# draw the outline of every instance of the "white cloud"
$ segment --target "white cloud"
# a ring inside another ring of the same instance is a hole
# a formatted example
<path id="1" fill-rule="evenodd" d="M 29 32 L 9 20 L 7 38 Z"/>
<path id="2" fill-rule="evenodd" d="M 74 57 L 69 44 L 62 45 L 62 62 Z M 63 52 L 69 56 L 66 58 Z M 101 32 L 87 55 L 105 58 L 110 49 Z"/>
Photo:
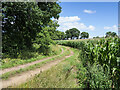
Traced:
<path id="1" fill-rule="evenodd" d="M 114 25 L 110 27 L 109 26 L 105 26 L 104 29 L 108 30 L 112 30 L 117 31 L 118 29 L 117 25 Z"/>
<path id="2" fill-rule="evenodd" d="M 88 10 L 87 10 L 82 11 L 89 14 L 96 13 L 96 11 Z"/>
<path id="3" fill-rule="evenodd" d="M 103 28 L 105 29 L 110 29 L 112 28 L 107 26 L 105 27 Z"/>
<path id="4" fill-rule="evenodd" d="M 95 27 L 91 25 L 88 27 L 88 29 L 93 30 L 95 29 Z"/>
<path id="5" fill-rule="evenodd" d="M 78 21 L 81 19 L 77 16 L 72 16 L 74 17 L 70 16 L 72 17 L 60 17 L 59 19 L 59 23 L 67 22 L 71 22 Z"/>
<path id="6" fill-rule="evenodd" d="M 60 26 L 59 25 L 58 30 L 66 32 L 65 31 L 72 28 L 76 28 L 80 30 L 81 31 L 86 31 L 87 29 L 87 31 L 91 30 L 91 31 L 95 30 L 95 27 L 92 25 L 88 25 L 88 26 L 83 23 L 79 22 L 80 20 L 81 19 L 77 16 L 72 16 L 68 17 L 61 17 L 58 19 L 58 23 Z"/>

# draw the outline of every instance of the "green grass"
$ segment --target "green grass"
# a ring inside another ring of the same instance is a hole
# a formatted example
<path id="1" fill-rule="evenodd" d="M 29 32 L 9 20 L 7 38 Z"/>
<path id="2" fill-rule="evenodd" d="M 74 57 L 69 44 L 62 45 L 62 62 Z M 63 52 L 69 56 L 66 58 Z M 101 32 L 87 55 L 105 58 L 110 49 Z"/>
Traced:
<path id="1" fill-rule="evenodd" d="M 39 68 L 45 64 L 49 62 L 57 59 L 60 59 L 65 58 L 63 57 L 70 54 L 70 51 L 65 49 L 67 48 L 63 47 L 65 46 L 60 46 L 65 50 L 64 52 L 64 53 L 58 56 L 56 56 L 50 59 L 44 61 L 30 66 L 25 68 L 14 71 L 8 72 L 2 75 L 1 78 L 4 80 L 8 79 L 10 77 L 15 75 L 15 74 L 27 71 L 32 70 L 38 68 Z"/>
<path id="2" fill-rule="evenodd" d="M 43 55 L 39 55 L 38 53 L 38 56 L 30 59 L 25 60 L 19 59 L 13 59 L 7 58 L 2 60 L 2 62 L 3 62 L 5 63 L 1 63 L 1 64 L 0 68 L 4 69 L 16 66 L 28 63 L 38 60 L 52 56 L 57 55 L 61 53 L 61 48 L 56 45 L 50 45 L 51 49 L 51 55 L 46 55 L 48 56 Z"/>
<path id="3" fill-rule="evenodd" d="M 66 59 L 55 66 L 54 66 L 50 69 L 41 73 L 37 75 L 27 82 L 22 84 L 18 86 L 14 86 L 14 87 L 19 88 L 77 88 L 78 86 L 76 80 L 76 67 L 75 67 L 78 62 L 78 50 L 76 49 L 72 49 L 74 48 L 70 49 L 74 52 L 74 55 Z M 72 68 L 73 66 L 73 70 Z"/>

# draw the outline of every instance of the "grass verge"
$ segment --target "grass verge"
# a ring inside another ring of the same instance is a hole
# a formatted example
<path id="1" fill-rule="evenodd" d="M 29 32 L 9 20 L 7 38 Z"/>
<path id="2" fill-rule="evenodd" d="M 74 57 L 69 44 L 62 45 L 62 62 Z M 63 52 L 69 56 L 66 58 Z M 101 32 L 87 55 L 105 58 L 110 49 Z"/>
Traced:
<path id="1" fill-rule="evenodd" d="M 19 73 L 31 70 L 38 68 L 39 68 L 45 64 L 50 62 L 51 61 L 58 59 L 60 59 L 65 58 L 63 57 L 70 54 L 70 51 L 66 49 L 65 48 L 63 45 L 62 48 L 66 51 L 64 53 L 58 56 L 55 56 L 55 57 L 44 61 L 30 66 L 25 68 L 13 71 L 9 72 L 6 73 L 1 76 L 2 80 L 5 80 L 12 76 L 13 76 Z"/>
<path id="2" fill-rule="evenodd" d="M 38 60 L 52 56 L 57 55 L 61 53 L 61 48 L 56 45 L 52 45 L 50 46 L 51 48 L 51 53 L 53 54 L 49 55 L 45 56 L 46 55 L 39 55 L 38 53 L 38 56 L 33 58 L 24 60 L 20 59 L 11 59 L 9 58 L 3 59 L 1 64 L 0 68 L 4 69 L 17 66 L 20 65 L 21 65 L 32 62 Z"/>
<path id="3" fill-rule="evenodd" d="M 76 65 L 78 61 L 78 50 L 76 49 L 71 48 L 71 49 L 74 53 L 74 55 L 66 59 L 55 66 L 54 66 L 50 69 L 39 74 L 29 80 L 29 81 L 18 86 L 14 86 L 17 88 L 77 88 L 78 86 L 76 82 L 77 82 L 76 79 Z"/>

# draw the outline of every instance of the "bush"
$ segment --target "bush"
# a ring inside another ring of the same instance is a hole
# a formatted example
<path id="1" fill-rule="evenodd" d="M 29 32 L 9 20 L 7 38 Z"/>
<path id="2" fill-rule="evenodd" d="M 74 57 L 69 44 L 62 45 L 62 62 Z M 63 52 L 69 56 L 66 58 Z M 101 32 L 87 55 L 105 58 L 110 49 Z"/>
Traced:
<path id="1" fill-rule="evenodd" d="M 40 54 L 38 52 L 34 52 L 29 50 L 24 51 L 26 50 L 22 51 L 19 55 L 18 58 L 23 59 L 28 59 L 33 58 L 38 56 Z"/>

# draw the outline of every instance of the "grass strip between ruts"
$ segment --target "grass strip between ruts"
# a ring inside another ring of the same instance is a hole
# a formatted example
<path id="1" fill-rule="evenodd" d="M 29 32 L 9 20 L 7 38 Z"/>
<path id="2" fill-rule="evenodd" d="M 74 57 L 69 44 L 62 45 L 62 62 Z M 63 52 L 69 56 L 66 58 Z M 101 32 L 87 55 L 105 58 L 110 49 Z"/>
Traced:
<path id="1" fill-rule="evenodd" d="M 26 60 L 16 59 L 12 59 L 11 62 L 3 64 L 1 64 L 0 68 L 4 69 L 14 67 L 20 65 L 26 64 L 29 63 L 42 59 L 49 57 L 55 56 L 61 53 L 62 49 L 61 51 L 61 45 L 58 50 L 58 53 L 55 55 L 44 56 L 46 55 L 40 55 L 35 58 L 28 59 Z M 53 46 L 56 48 L 58 48 L 58 46 Z"/>
<path id="2" fill-rule="evenodd" d="M 14 75 L 22 72 L 29 71 L 34 69 L 39 68 L 45 64 L 50 62 L 51 61 L 58 59 L 60 59 L 65 58 L 63 57 L 70 54 L 70 50 L 68 49 L 65 50 L 65 48 L 63 48 L 65 51 L 63 54 L 50 59 L 44 61 L 33 65 L 29 66 L 25 68 L 13 71 L 5 73 L 6 74 L 1 75 L 2 80 L 5 80 L 9 78 L 10 77 L 14 76 Z"/>

